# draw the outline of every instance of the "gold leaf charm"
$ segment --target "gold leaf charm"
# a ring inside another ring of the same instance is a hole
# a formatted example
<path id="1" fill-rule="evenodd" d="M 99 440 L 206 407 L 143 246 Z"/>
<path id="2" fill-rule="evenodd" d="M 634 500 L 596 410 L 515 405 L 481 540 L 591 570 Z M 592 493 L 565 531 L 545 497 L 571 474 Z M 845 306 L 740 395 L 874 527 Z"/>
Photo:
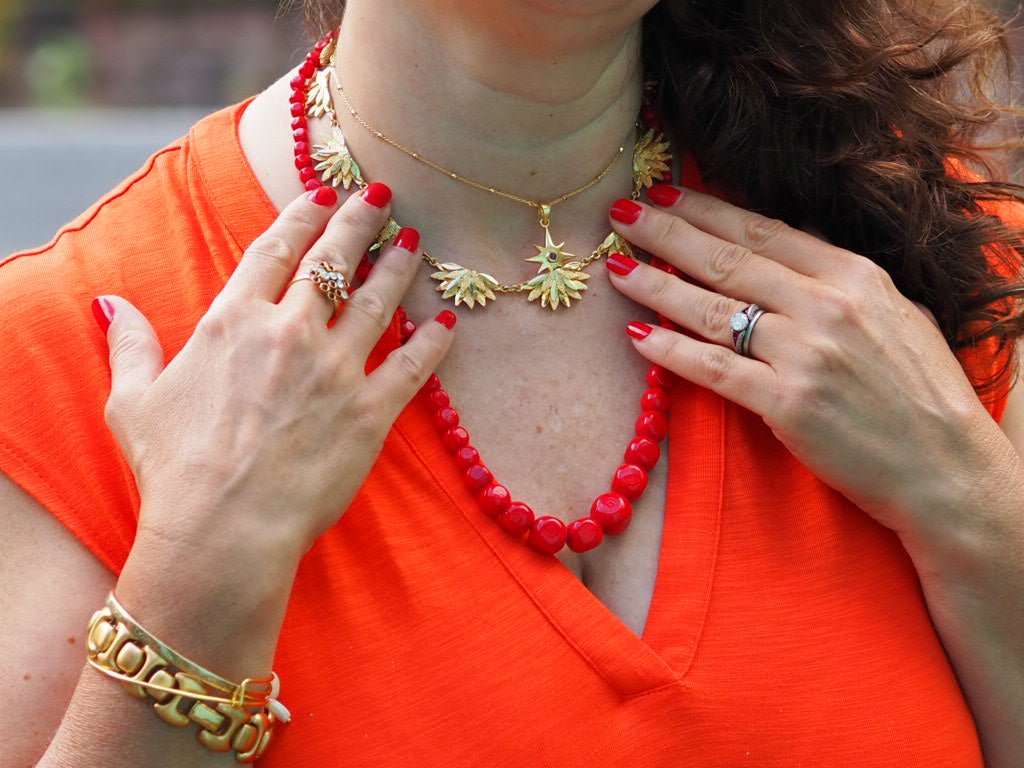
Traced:
<path id="1" fill-rule="evenodd" d="M 306 105 L 307 115 L 312 118 L 318 118 L 324 116 L 331 107 L 332 103 L 328 79 L 330 70 L 320 69 L 316 73 L 307 93 Z"/>
<path id="2" fill-rule="evenodd" d="M 332 58 L 336 49 L 337 43 L 337 37 L 333 36 L 331 40 L 325 48 L 321 51 L 320 58 L 320 67 L 326 67 L 332 63 Z"/>
<path id="3" fill-rule="evenodd" d="M 581 291 L 585 291 L 587 287 L 584 282 L 591 276 L 582 271 L 580 262 L 572 261 L 549 271 L 544 270 L 525 285 L 532 289 L 527 298 L 530 302 L 540 297 L 542 307 L 548 307 L 555 312 L 561 303 L 567 307 L 571 306 L 570 299 L 581 300 Z"/>
<path id="4" fill-rule="evenodd" d="M 488 299 L 492 300 L 496 299 L 495 291 L 499 285 L 496 279 L 488 274 L 468 269 L 454 263 L 442 263 L 439 270 L 430 276 L 440 282 L 436 289 L 443 292 L 442 299 L 454 298 L 455 307 L 464 302 L 471 309 L 477 304 L 484 307 Z"/>
<path id="5" fill-rule="evenodd" d="M 385 243 L 395 237 L 401 229 L 401 226 L 396 222 L 394 218 L 389 217 L 385 225 L 378 234 L 373 244 L 368 248 L 368 252 L 372 252 L 381 249 Z"/>
<path id="6" fill-rule="evenodd" d="M 633 250 L 630 244 L 616 232 L 612 232 L 598 247 L 594 252 L 592 256 L 595 260 L 609 255 L 613 253 L 620 253 L 629 256 L 633 256 Z"/>
<path id="7" fill-rule="evenodd" d="M 634 194 L 638 196 L 643 189 L 651 187 L 654 183 L 659 182 L 664 174 L 670 170 L 671 155 L 669 150 L 670 145 L 665 136 L 652 129 L 636 142 L 633 157 L 634 181 Z"/>
<path id="8" fill-rule="evenodd" d="M 348 149 L 342 132 L 336 128 L 324 144 L 314 146 L 311 157 L 315 161 L 319 161 L 314 170 L 320 172 L 322 181 L 326 184 L 331 184 L 335 187 L 342 186 L 347 191 L 354 182 L 361 187 L 363 180 L 361 171 Z"/>

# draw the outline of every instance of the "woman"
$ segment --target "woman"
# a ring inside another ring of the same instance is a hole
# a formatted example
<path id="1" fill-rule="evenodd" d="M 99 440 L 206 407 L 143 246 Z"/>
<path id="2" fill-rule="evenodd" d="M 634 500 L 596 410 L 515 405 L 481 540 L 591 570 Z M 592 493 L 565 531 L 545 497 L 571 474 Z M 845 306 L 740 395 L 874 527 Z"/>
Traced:
<path id="1" fill-rule="evenodd" d="M 1015 185 L 971 180 L 964 167 L 994 106 L 953 68 L 987 72 L 1003 41 L 998 23 L 971 2 L 914 11 L 909 4 L 567 2 L 351 3 L 309 2 L 313 23 L 338 35 L 256 99 L 209 117 L 41 249 L 3 264 L 5 406 L 0 429 L 5 531 L 4 727 L 14 765 L 210 765 L 255 757 L 255 729 L 243 736 L 222 701 L 203 710 L 179 695 L 162 712 L 205 738 L 171 727 L 105 677 L 134 674 L 143 656 L 112 657 L 114 627 L 136 626 L 230 683 L 258 679 L 239 701 L 281 717 L 265 679 L 276 670 L 292 722 L 275 722 L 264 765 L 1013 766 L 1024 742 L 1020 494 L 1024 437 L 1009 352 L 1020 331 Z M 660 176 L 657 137 L 635 129 L 646 78 L 659 81 L 648 122 L 662 121 L 680 150 L 684 184 L 653 185 L 638 203 L 627 153 L 647 137 L 645 170 Z M 111 589 L 129 617 L 97 613 L 89 627 L 97 667 L 82 664 L 81 629 Z M 578 262 L 612 231 L 622 238 L 603 271 Z M 364 266 L 359 263 L 391 215 L 405 227 Z M 165 701 L 184 679 L 167 677 L 136 694 Z M 360 285 L 338 308 L 319 285 Z M 545 289 L 486 290 L 488 274 Z M 330 104 L 352 157 L 331 140 Z"/>

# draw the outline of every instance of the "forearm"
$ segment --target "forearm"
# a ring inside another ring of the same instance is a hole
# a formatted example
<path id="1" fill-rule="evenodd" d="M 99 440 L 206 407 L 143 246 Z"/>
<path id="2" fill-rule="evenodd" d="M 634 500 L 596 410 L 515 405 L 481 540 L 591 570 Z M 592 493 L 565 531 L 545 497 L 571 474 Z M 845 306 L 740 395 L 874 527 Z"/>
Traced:
<path id="1" fill-rule="evenodd" d="M 269 674 L 297 562 L 283 551 L 271 552 L 241 541 L 238 548 L 200 539 L 184 544 L 139 535 L 114 591 L 126 610 L 147 630 L 175 650 L 221 676 L 234 681 Z M 86 664 L 62 721 L 38 767 L 43 768 L 77 768 L 105 763 L 115 754 L 117 764 L 174 768 L 178 766 L 237 765 L 232 753 L 214 753 L 197 742 L 195 725 L 178 729 L 161 720 L 153 710 L 154 700 L 133 698 L 115 681 Z"/>
<path id="2" fill-rule="evenodd" d="M 950 523 L 911 541 L 904 541 L 918 571 L 930 614 L 953 666 L 975 720 L 988 768 L 1018 768 L 1024 739 L 1024 476 L 1015 469 L 1000 473 L 995 481 L 978 483 L 970 502 L 950 507 L 932 518 Z"/>

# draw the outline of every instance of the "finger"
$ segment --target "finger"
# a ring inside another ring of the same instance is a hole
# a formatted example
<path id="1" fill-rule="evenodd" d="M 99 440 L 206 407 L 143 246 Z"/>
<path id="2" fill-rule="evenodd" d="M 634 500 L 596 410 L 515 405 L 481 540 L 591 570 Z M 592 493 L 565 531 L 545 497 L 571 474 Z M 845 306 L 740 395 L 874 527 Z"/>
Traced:
<path id="1" fill-rule="evenodd" d="M 390 323 L 399 304 L 412 282 L 422 262 L 419 250 L 419 232 L 412 228 L 403 228 L 396 236 L 391 245 L 384 248 L 365 281 L 348 299 L 338 319 L 332 328 L 331 333 L 342 340 L 360 359 L 367 358 Z"/>
<path id="2" fill-rule="evenodd" d="M 332 188 L 324 187 L 298 197 L 283 210 L 273 224 L 248 247 L 218 298 L 219 300 L 253 298 L 276 302 L 289 279 L 293 276 L 301 258 L 320 235 L 336 208 L 338 195 Z"/>
<path id="3" fill-rule="evenodd" d="M 378 406 L 393 421 L 404 407 L 421 389 L 431 374 L 446 356 L 454 340 L 453 328 L 457 317 L 449 310 L 444 310 L 432 321 L 419 326 L 407 342 L 390 353 L 380 365 L 368 377 L 369 391 L 374 392 Z"/>
<path id="4" fill-rule="evenodd" d="M 635 348 L 647 359 L 698 385 L 706 388 L 762 416 L 768 415 L 779 386 L 776 372 L 766 363 L 741 356 L 721 346 L 697 340 L 683 334 L 633 321 L 628 327 Z"/>
<path id="5" fill-rule="evenodd" d="M 611 254 L 606 261 L 612 284 L 621 292 L 638 303 L 647 306 L 676 323 L 708 340 L 723 346 L 734 348 L 732 317 L 749 305 L 698 286 L 665 271 L 637 261 L 622 254 Z M 758 337 L 757 358 L 770 362 L 785 352 L 779 340 L 793 337 L 791 330 L 785 326 L 793 324 L 790 319 L 774 313 L 766 313 L 755 327 Z"/>
<path id="6" fill-rule="evenodd" d="M 334 263 L 350 285 L 362 255 L 373 242 L 388 219 L 388 208 L 392 192 L 385 184 L 375 183 L 359 194 L 350 196 L 332 216 L 323 233 L 309 248 L 307 253 L 300 261 L 294 277 L 308 275 L 310 268 L 322 262 Z M 279 302 L 282 307 L 309 312 L 325 322 L 334 314 L 333 305 L 312 281 L 302 280 L 289 286 Z"/>
<path id="7" fill-rule="evenodd" d="M 724 294 L 748 303 L 756 303 L 774 311 L 804 304 L 811 279 L 764 257 L 741 245 L 710 235 L 677 216 L 631 200 L 621 199 L 612 206 L 611 217 L 615 230 L 628 240 L 692 277 Z"/>
<path id="8" fill-rule="evenodd" d="M 747 249 L 809 277 L 823 277 L 839 270 L 849 253 L 808 232 L 793 228 L 782 222 L 730 204 L 712 195 L 667 185 L 659 185 L 649 190 L 649 197 L 660 210 L 683 219 L 704 232 Z"/>
<path id="9" fill-rule="evenodd" d="M 111 375 L 111 387 L 104 414 L 105 420 L 122 447 L 128 448 L 122 441 L 121 415 L 125 408 L 138 400 L 164 369 L 164 354 L 156 333 L 147 318 L 128 301 L 118 296 L 99 296 L 93 303 L 93 311 L 102 329 L 106 325 L 106 337 L 108 346 Z"/>

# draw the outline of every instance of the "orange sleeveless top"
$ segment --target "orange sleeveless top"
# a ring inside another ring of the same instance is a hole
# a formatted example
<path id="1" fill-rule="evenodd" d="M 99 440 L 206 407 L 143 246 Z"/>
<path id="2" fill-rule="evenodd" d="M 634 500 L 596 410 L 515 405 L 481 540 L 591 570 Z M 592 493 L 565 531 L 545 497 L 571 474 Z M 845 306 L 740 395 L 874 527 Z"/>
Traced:
<path id="1" fill-rule="evenodd" d="M 319 540 L 298 569 L 275 661 L 294 720 L 281 728 L 261 764 L 269 768 L 317 766 L 671 766 L 791 768 L 795 766 L 983 766 L 973 721 L 925 606 L 915 570 L 896 537 L 814 477 L 778 443 L 759 417 L 707 391 L 681 381 L 672 392 L 667 510 L 655 592 L 643 638 L 635 636 L 557 560 L 530 551 L 481 514 L 441 443 L 420 395 L 401 413 L 368 480 L 343 518 Z M 93 296 L 113 292 L 133 302 L 154 324 L 169 360 L 179 351 L 250 243 L 277 216 L 241 151 L 236 129 L 246 102 L 207 117 L 39 249 L 17 254 L 0 265 L 0 469 L 48 509 L 111 571 L 118 574 L 132 545 L 139 507 L 138 489 L 102 416 L 110 385 L 106 343 L 89 310 Z M 394 322 L 374 353 L 378 360 L 399 341 Z M 998 419 L 1005 397 L 988 405 Z"/>

